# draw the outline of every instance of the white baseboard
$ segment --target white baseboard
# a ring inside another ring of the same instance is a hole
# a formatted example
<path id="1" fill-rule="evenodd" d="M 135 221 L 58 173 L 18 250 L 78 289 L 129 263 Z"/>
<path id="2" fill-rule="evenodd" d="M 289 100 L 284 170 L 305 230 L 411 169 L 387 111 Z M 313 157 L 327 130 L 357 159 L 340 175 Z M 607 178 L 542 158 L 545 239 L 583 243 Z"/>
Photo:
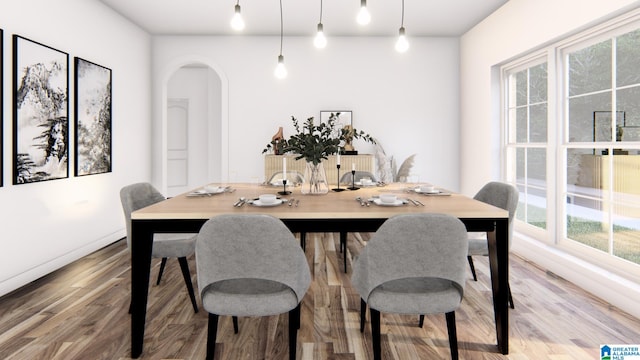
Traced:
<path id="1" fill-rule="evenodd" d="M 511 251 L 520 256 L 531 261 L 578 286 L 590 293 L 619 308 L 635 317 L 640 319 L 640 284 L 630 281 L 599 267 L 539 241 L 519 234 L 514 235 Z"/>
<path id="2" fill-rule="evenodd" d="M 0 296 L 7 294 L 62 267 L 112 243 L 121 239 L 126 235 L 125 228 L 121 230 L 103 237 L 70 252 L 64 255 L 51 260 L 8 279 L 4 280 L 0 282 Z"/>

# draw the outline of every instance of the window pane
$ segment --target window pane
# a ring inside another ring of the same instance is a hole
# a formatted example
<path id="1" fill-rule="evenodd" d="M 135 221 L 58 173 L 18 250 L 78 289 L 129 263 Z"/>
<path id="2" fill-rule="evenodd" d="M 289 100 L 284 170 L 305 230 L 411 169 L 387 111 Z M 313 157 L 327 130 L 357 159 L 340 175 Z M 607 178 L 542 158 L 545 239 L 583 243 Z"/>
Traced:
<path id="1" fill-rule="evenodd" d="M 537 148 L 529 149 L 527 151 L 527 183 L 531 185 L 540 186 L 545 186 L 546 182 L 546 150 Z"/>
<path id="2" fill-rule="evenodd" d="M 527 104 L 527 70 L 523 70 L 515 74 L 516 86 L 516 106 L 521 106 Z"/>
<path id="3" fill-rule="evenodd" d="M 613 254 L 617 256 L 640 265 L 640 208 L 630 206 L 618 205 L 613 207 L 614 214 L 613 237 Z"/>
<path id="4" fill-rule="evenodd" d="M 546 188 L 541 189 L 532 187 L 527 187 L 527 193 L 526 200 L 528 205 L 527 208 L 527 217 L 526 222 L 539 228 L 546 229 L 547 206 L 546 195 Z"/>
<path id="5" fill-rule="evenodd" d="M 621 36 L 617 37 L 616 50 L 617 74 L 617 86 L 625 86 L 640 83 L 640 72 L 638 69 L 638 60 L 640 57 L 640 29 Z"/>
<path id="6" fill-rule="evenodd" d="M 608 227 L 608 222 L 605 221 L 605 214 L 600 210 L 601 206 L 601 202 L 576 196 L 567 198 L 567 216 L 566 220 L 567 224 L 567 236 L 568 238 L 579 242 L 599 250 L 609 252 Z"/>
<path id="7" fill-rule="evenodd" d="M 594 113 L 597 111 L 610 111 L 611 107 L 611 93 L 606 93 L 596 94 L 575 98 L 569 99 L 569 142 L 589 142 L 594 141 L 594 132 L 596 128 L 594 124 Z M 597 135 L 598 141 L 610 141 L 611 137 L 611 126 L 608 127 L 609 131 L 608 136 L 606 129 L 606 121 L 597 121 Z"/>
<path id="8" fill-rule="evenodd" d="M 633 87 L 620 90 L 617 91 L 617 107 L 619 116 L 617 122 L 617 134 L 616 141 L 640 141 L 640 87 Z"/>
<path id="9" fill-rule="evenodd" d="M 612 63 L 611 52 L 611 39 L 569 54 L 569 96 L 584 94 L 600 90 L 610 89 L 612 85 L 611 79 L 612 79 L 611 67 Z"/>
<path id="10" fill-rule="evenodd" d="M 529 68 L 529 102 L 530 104 L 542 102 L 547 102 L 547 65 L 548 64 L 545 63 Z"/>
<path id="11" fill-rule="evenodd" d="M 547 105 L 545 102 L 544 104 L 534 105 L 530 107 L 530 142 L 546 143 L 547 139 Z"/>
<path id="12" fill-rule="evenodd" d="M 518 148 L 516 152 L 516 181 L 519 183 L 524 183 L 525 179 L 525 171 L 524 173 L 525 165 L 525 149 L 523 148 Z"/>
<path id="13" fill-rule="evenodd" d="M 517 130 L 516 138 L 516 142 L 520 143 L 524 143 L 528 142 L 527 131 L 528 124 L 527 117 L 527 107 L 521 107 L 516 110 L 516 132 Z"/>
<path id="14" fill-rule="evenodd" d="M 567 164 L 567 191 L 571 194 L 577 194 L 601 198 L 601 189 L 603 180 L 602 175 L 603 174 L 601 156 L 603 149 L 568 149 L 566 162 Z"/>

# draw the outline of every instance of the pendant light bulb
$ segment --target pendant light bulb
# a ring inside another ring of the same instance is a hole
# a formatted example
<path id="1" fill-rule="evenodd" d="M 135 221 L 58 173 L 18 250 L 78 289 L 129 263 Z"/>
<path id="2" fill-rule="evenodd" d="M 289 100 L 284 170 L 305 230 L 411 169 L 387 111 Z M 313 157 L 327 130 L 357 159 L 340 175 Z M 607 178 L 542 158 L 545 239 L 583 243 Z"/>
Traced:
<path id="1" fill-rule="evenodd" d="M 234 30 L 240 31 L 244 29 L 245 28 L 245 24 L 241 14 L 241 8 L 239 4 L 238 4 L 236 5 L 235 6 L 235 13 L 231 21 L 231 25 Z"/>
<path id="2" fill-rule="evenodd" d="M 396 51 L 402 53 L 406 52 L 409 48 L 409 43 L 406 37 L 405 33 L 405 29 L 406 28 L 402 27 L 399 30 L 399 36 L 395 46 Z"/>
<path id="3" fill-rule="evenodd" d="M 284 64 L 284 59 L 283 55 L 279 55 L 278 58 L 278 63 L 275 69 L 274 73 L 275 77 L 279 79 L 283 79 L 287 77 L 287 72 L 286 68 Z"/>
<path id="4" fill-rule="evenodd" d="M 323 32 L 323 27 L 322 23 L 319 23 L 317 27 L 317 33 L 314 42 L 315 47 L 321 49 L 321 48 L 325 48 L 327 44 L 327 40 Z"/>
<path id="5" fill-rule="evenodd" d="M 371 20 L 371 16 L 367 8 L 366 1 L 367 0 L 361 0 L 361 7 L 359 12 L 357 16 L 357 22 L 361 25 L 367 25 Z"/>

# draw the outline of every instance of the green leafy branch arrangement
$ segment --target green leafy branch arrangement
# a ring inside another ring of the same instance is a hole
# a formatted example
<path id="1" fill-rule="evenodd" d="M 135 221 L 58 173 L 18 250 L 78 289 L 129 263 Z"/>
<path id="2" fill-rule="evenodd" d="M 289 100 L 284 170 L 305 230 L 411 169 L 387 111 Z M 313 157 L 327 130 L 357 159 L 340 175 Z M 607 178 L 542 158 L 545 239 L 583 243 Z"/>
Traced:
<path id="1" fill-rule="evenodd" d="M 288 152 L 298 154 L 295 160 L 304 159 L 308 162 L 318 165 L 323 159 L 327 159 L 329 155 L 336 154 L 341 148 L 341 144 L 348 139 L 362 139 L 375 145 L 375 141 L 370 135 L 355 129 L 336 129 L 336 121 L 339 115 L 332 113 L 327 121 L 318 125 L 314 125 L 314 118 L 311 117 L 301 124 L 294 116 L 291 117 L 296 133 L 288 139 L 279 140 L 277 145 L 282 147 L 282 153 Z M 273 148 L 271 143 L 263 150 L 263 154 Z"/>

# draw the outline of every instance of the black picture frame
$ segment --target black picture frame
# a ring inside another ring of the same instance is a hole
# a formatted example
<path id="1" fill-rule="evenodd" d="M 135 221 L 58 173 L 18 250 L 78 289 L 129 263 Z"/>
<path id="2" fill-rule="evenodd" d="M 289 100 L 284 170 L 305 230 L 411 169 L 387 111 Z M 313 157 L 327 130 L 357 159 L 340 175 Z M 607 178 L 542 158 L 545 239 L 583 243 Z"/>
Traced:
<path id="1" fill-rule="evenodd" d="M 74 57 L 74 89 L 75 147 L 75 161 L 74 172 L 75 176 L 82 176 L 112 172 L 112 70 L 106 67 L 78 57 Z"/>
<path id="2" fill-rule="evenodd" d="M 3 151 L 4 147 L 4 133 L 3 131 L 4 127 L 4 123 L 3 119 L 4 115 L 4 36 L 3 29 L 0 28 L 0 187 L 4 186 L 3 185 L 4 173 L 4 161 L 3 163 L 4 155 Z"/>
<path id="3" fill-rule="evenodd" d="M 350 110 L 321 110 L 320 113 L 320 117 L 319 119 L 320 123 L 326 123 L 331 115 L 334 114 L 338 115 L 338 121 L 336 124 L 337 128 L 341 128 L 347 125 L 353 126 L 353 112 Z"/>
<path id="4" fill-rule="evenodd" d="M 69 54 L 18 35 L 13 35 L 13 185 L 67 178 L 69 175 L 69 130 Z"/>

